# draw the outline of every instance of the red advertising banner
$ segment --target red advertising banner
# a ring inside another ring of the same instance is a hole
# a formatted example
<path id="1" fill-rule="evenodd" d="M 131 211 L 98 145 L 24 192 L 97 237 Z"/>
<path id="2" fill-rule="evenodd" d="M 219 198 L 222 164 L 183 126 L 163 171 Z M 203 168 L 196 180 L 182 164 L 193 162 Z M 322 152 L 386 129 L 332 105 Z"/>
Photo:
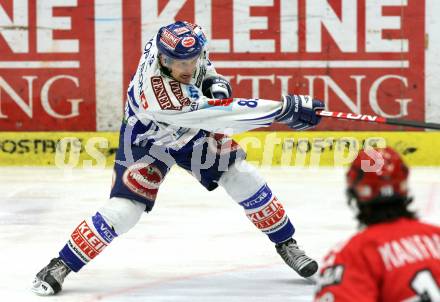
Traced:
<path id="1" fill-rule="evenodd" d="M 30 1 L 2 0 L 0 6 L 0 130 L 34 131 L 43 130 L 96 130 L 94 44 L 94 10 L 93 1 L 87 0 L 45 1 Z"/>
<path id="2" fill-rule="evenodd" d="M 360 0 L 356 1 L 334 0 L 277 0 L 257 1 L 209 0 L 195 1 L 163 1 L 153 4 L 149 1 L 140 1 L 138 6 L 133 2 L 125 4 L 125 12 L 132 21 L 141 18 L 141 23 L 158 21 L 166 15 L 178 20 L 187 20 L 204 25 L 211 39 L 211 58 L 218 72 L 228 77 L 232 83 L 235 96 L 248 98 L 253 97 L 277 99 L 284 93 L 309 94 L 325 101 L 328 110 L 377 115 L 389 118 L 403 118 L 423 121 L 425 116 L 424 89 L 425 1 L 402 1 Z M 396 127 L 332 120 L 327 119 L 321 123 L 317 130 L 367 130 L 396 129 Z M 125 77 L 126 83 L 138 62 L 137 48 L 129 47 L 133 44 L 141 47 L 138 41 L 132 41 L 123 49 L 128 55 L 124 57 Z M 124 26 L 124 34 L 142 37 L 141 26 Z M 144 20 L 146 15 L 155 19 Z M 141 13 L 148 9 L 150 14 Z M 208 4 L 207 10 L 202 8 Z"/>
<path id="3" fill-rule="evenodd" d="M 401 118 L 424 121 L 425 114 L 425 1 L 391 0 L 168 0 L 116 0 L 109 3 L 102 0 L 67 0 L 54 2 L 47 0 L 2 0 L 0 7 L 0 130 L 117 130 L 119 119 L 114 110 L 122 112 L 125 90 L 139 60 L 143 45 L 161 26 L 177 20 L 185 20 L 202 25 L 210 39 L 211 59 L 219 72 L 229 78 L 236 97 L 279 99 L 286 93 L 309 94 L 326 102 L 327 110 L 377 115 L 389 118 Z M 317 130 L 391 130 L 397 127 L 326 119 L 320 125 Z M 104 64 L 108 64 L 114 69 L 106 69 Z M 107 12 L 115 15 L 107 18 Z"/>

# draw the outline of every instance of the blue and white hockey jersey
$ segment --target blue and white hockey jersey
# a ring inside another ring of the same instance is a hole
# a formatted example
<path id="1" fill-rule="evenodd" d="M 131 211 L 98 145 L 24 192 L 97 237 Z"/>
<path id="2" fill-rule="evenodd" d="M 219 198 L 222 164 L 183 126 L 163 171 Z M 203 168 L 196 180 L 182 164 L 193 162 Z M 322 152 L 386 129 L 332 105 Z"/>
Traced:
<path id="1" fill-rule="evenodd" d="M 271 125 L 277 115 L 281 112 L 282 102 L 260 99 L 252 99 L 234 98 L 222 100 L 209 99 L 203 95 L 200 89 L 203 79 L 217 74 L 215 68 L 208 58 L 208 51 L 204 50 L 195 72 L 189 84 L 180 83 L 163 73 L 159 64 L 158 53 L 154 37 L 146 43 L 136 72 L 129 85 L 127 94 L 128 98 L 124 121 L 133 126 L 132 143 L 137 144 L 147 140 L 154 144 L 177 150 L 184 146 L 199 133 L 201 129 L 211 132 L 229 134 L 229 135 L 257 128 Z"/>

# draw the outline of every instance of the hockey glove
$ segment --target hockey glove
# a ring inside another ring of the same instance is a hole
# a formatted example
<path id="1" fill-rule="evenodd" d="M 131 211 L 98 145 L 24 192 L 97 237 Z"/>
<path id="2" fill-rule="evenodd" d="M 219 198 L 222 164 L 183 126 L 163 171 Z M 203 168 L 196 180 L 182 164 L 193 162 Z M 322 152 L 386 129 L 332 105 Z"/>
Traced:
<path id="1" fill-rule="evenodd" d="M 209 77 L 204 80 L 202 84 L 202 89 L 203 95 L 209 98 L 216 99 L 221 99 L 230 98 L 232 95 L 232 89 L 230 83 L 224 78 L 220 76 L 212 76 L 214 77 Z"/>
<path id="2" fill-rule="evenodd" d="M 296 130 L 304 130 L 312 128 L 317 125 L 320 121 L 321 117 L 315 114 L 315 110 L 321 110 L 325 109 L 324 103 L 318 100 L 311 99 L 312 97 L 305 95 L 284 95 L 283 98 L 283 108 L 280 114 L 276 117 L 275 122 L 283 123 L 289 126 L 289 128 Z"/>

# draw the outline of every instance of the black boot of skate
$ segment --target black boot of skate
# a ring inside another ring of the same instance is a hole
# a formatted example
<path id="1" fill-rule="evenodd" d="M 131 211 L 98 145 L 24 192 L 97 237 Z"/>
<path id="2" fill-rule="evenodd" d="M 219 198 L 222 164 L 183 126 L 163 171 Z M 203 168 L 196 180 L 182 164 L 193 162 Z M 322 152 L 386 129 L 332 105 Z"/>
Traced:
<path id="1" fill-rule="evenodd" d="M 53 295 L 61 291 L 63 282 L 65 278 L 72 270 L 59 257 L 51 260 L 49 264 L 40 271 L 36 276 L 33 282 L 31 290 L 36 294 L 44 296 Z"/>
<path id="2" fill-rule="evenodd" d="M 292 238 L 288 240 L 277 244 L 276 245 L 276 249 L 278 253 L 287 264 L 301 276 L 305 278 L 312 276 L 318 269 L 318 265 L 316 261 L 308 257 L 303 250 L 299 249 L 299 248 L 295 240 Z"/>

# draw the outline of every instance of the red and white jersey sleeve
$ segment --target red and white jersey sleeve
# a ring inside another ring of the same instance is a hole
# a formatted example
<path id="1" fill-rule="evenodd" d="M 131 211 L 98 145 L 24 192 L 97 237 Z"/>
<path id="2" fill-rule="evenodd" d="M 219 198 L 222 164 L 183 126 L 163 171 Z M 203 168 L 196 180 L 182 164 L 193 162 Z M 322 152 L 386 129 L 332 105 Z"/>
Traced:
<path id="1" fill-rule="evenodd" d="M 353 301 L 366 302 L 381 301 L 385 302 L 402 301 L 440 301 L 440 228 L 432 225 L 424 224 L 416 220 L 408 219 L 400 219 L 395 222 L 380 224 L 369 227 L 352 238 L 343 247 L 332 250 L 324 259 L 320 272 L 314 301 Z M 432 300 L 426 300 L 427 296 Z"/>

